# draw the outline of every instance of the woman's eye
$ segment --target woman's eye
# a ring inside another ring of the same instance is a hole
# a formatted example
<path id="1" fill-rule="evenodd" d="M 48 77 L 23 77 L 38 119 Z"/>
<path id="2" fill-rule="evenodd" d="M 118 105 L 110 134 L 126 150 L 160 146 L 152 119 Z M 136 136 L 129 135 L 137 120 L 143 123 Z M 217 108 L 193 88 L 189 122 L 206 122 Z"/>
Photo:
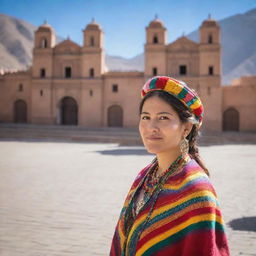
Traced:
<path id="1" fill-rule="evenodd" d="M 147 116 L 142 116 L 141 119 L 144 120 L 148 120 L 150 118 Z"/>
<path id="2" fill-rule="evenodd" d="M 159 119 L 161 120 L 165 120 L 170 119 L 166 116 L 160 116 Z"/>

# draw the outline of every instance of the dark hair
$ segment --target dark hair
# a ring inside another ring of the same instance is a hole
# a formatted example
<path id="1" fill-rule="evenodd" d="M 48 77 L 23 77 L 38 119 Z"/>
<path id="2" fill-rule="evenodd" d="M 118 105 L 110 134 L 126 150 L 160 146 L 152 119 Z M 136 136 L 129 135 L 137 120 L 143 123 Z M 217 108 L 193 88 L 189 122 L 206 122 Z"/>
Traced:
<path id="1" fill-rule="evenodd" d="M 144 104 L 147 99 L 154 96 L 158 97 L 164 101 L 172 107 L 177 113 L 182 123 L 185 123 L 190 121 L 190 120 L 193 116 L 192 114 L 186 106 L 179 100 L 174 96 L 170 94 L 167 92 L 159 90 L 154 91 L 148 92 L 142 100 L 139 109 L 139 110 L 141 114 L 142 110 Z M 197 127 L 194 123 L 190 133 L 188 134 L 186 138 L 188 139 L 189 143 L 189 152 L 188 152 L 192 158 L 196 160 L 196 161 L 202 168 L 209 177 L 209 172 L 202 159 L 199 154 L 199 151 L 197 143 L 197 136 L 200 136 L 198 127 Z"/>

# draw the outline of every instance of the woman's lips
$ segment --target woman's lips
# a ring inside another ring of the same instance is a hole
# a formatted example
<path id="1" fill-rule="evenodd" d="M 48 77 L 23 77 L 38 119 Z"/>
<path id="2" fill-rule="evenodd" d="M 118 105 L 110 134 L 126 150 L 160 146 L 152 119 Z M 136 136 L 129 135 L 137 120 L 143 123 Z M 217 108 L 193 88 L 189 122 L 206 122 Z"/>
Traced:
<path id="1" fill-rule="evenodd" d="M 146 137 L 147 140 L 158 141 L 156 140 L 161 140 L 163 138 L 159 137 Z"/>

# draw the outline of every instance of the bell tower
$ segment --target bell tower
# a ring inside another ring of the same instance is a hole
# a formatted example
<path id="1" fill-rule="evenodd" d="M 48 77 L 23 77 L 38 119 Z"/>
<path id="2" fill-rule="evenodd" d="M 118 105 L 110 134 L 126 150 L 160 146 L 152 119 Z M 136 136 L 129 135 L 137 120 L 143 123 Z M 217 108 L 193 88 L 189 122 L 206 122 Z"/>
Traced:
<path id="1" fill-rule="evenodd" d="M 53 29 L 50 25 L 45 22 L 43 25 L 39 26 L 35 32 L 33 54 L 32 77 L 32 86 L 33 88 L 31 92 L 31 123 L 52 124 L 54 123 L 54 119 L 52 107 L 52 89 L 51 91 L 53 72 L 53 49 L 55 45 L 55 34 Z"/>
<path id="2" fill-rule="evenodd" d="M 101 76 L 104 72 L 104 61 L 103 38 L 103 32 L 99 24 L 96 23 L 94 19 L 92 19 L 91 23 L 86 26 L 85 30 L 83 30 L 83 35 L 84 41 L 83 39 L 82 56 L 82 76 L 88 78 L 97 78 Z"/>
<path id="3" fill-rule="evenodd" d="M 51 77 L 52 75 L 52 56 L 53 48 L 55 45 L 55 34 L 53 29 L 46 21 L 43 25 L 39 26 L 37 30 L 35 31 L 35 35 L 33 53 L 33 60 L 32 71 L 33 77 L 40 78 L 44 78 Z"/>
<path id="4" fill-rule="evenodd" d="M 204 21 L 200 27 L 200 42 L 199 46 L 200 66 L 199 68 L 200 76 L 208 76 L 208 80 L 212 77 L 218 78 L 217 81 L 218 85 L 220 85 L 221 67 L 221 56 L 220 33 L 220 27 L 216 21 L 212 19 L 210 15 L 209 15 L 208 19 Z"/>
<path id="5" fill-rule="evenodd" d="M 166 43 L 167 31 L 162 22 L 156 16 L 154 20 L 150 22 L 150 23 L 146 29 L 146 43 L 144 47 L 145 57 L 145 75 L 149 77 L 159 75 L 166 75 L 166 53 L 165 49 L 166 47 Z"/>
<path id="6" fill-rule="evenodd" d="M 221 131 L 222 127 L 222 113 L 223 95 L 221 85 L 221 55 L 220 32 L 220 27 L 218 23 L 209 16 L 208 19 L 204 21 L 200 27 L 199 59 L 199 79 L 200 95 L 204 104 L 205 114 L 204 129 L 208 130 Z"/>

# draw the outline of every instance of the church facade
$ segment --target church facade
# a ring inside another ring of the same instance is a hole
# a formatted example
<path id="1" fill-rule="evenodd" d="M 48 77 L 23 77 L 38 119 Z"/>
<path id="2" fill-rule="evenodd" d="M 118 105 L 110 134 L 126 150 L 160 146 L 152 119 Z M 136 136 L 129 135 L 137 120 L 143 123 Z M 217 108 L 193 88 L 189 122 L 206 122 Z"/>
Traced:
<path id="1" fill-rule="evenodd" d="M 140 90 L 147 79 L 156 75 L 167 75 L 183 81 L 196 90 L 202 100 L 205 110 L 205 116 L 202 129 L 212 131 L 232 130 L 237 131 L 256 131 L 256 77 L 243 77 L 235 80 L 231 86 L 221 86 L 221 58 L 220 27 L 216 21 L 210 18 L 202 22 L 200 29 L 200 42 L 196 43 L 183 36 L 171 43 L 167 43 L 167 31 L 162 22 L 156 18 L 146 27 L 146 40 L 144 48 L 145 63 L 144 72 L 132 71 L 107 71 L 104 62 L 104 34 L 100 26 L 93 21 L 83 30 L 83 45 L 81 46 L 68 39 L 56 44 L 54 30 L 50 25 L 44 24 L 35 31 L 32 66 L 26 71 L 4 73 L 0 75 L 0 122 L 9 122 L 43 124 L 70 125 L 77 125 L 87 127 L 137 127 L 139 119 Z"/>

